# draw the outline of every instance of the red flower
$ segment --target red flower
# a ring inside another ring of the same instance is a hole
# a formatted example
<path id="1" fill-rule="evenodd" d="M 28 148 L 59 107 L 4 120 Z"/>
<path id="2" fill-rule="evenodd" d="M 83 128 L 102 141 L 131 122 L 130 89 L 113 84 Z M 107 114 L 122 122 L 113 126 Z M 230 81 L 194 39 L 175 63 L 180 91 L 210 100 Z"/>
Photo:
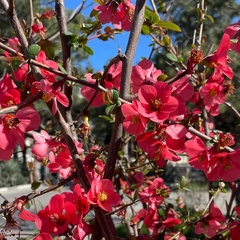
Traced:
<path id="1" fill-rule="evenodd" d="M 236 38 L 237 42 L 235 42 L 231 43 L 230 48 L 232 50 L 237 51 L 235 52 L 240 53 L 240 38 L 239 33 L 237 37 L 237 38 L 235 37 L 237 33 L 239 32 L 240 28 L 240 20 L 236 23 L 234 23 L 230 25 L 225 29 L 224 33 L 228 34 L 230 38 L 232 38 L 234 37 Z"/>
<path id="2" fill-rule="evenodd" d="M 211 204 L 210 211 L 204 217 L 200 222 L 198 222 L 195 228 L 195 232 L 198 234 L 204 234 L 209 238 L 210 238 L 214 237 L 217 233 L 218 230 L 222 229 L 223 225 L 223 224 L 225 221 L 225 219 L 222 214 L 219 208 L 213 204 Z"/>
<path id="3" fill-rule="evenodd" d="M 96 89 L 90 88 L 92 87 L 83 86 L 81 90 L 82 95 L 85 97 L 88 102 L 94 97 L 93 101 L 91 102 L 91 106 L 96 107 L 103 105 L 105 102 L 103 100 L 103 93 L 101 91 L 97 91 L 97 93 L 96 94 Z M 96 81 L 96 79 L 93 79 L 91 73 L 87 73 L 86 76 L 87 81 L 94 84 Z M 106 88 L 111 89 L 113 85 L 113 84 L 107 81 L 104 81 L 104 84 Z"/>
<path id="4" fill-rule="evenodd" d="M 100 11 L 98 18 L 101 23 L 109 23 L 111 22 L 114 26 L 115 27 L 119 29 L 121 28 L 120 21 L 120 13 L 118 9 L 118 3 L 114 1 L 111 1 L 109 4 L 103 5 L 98 6 L 94 7 L 95 10 Z"/>
<path id="5" fill-rule="evenodd" d="M 143 85 L 148 84 L 148 85 L 152 85 L 157 82 L 157 80 L 158 76 L 162 74 L 162 71 L 155 68 L 153 64 L 150 60 L 142 60 L 142 61 L 132 68 L 132 77 L 131 75 L 132 90 L 134 94 L 138 92 L 139 88 Z"/>
<path id="6" fill-rule="evenodd" d="M 129 31 L 131 30 L 133 17 L 135 8 L 134 4 L 132 4 L 130 0 L 123 0 L 119 5 L 120 9 L 120 13 L 121 19 L 122 30 Z"/>
<path id="7" fill-rule="evenodd" d="M 107 179 L 103 179 L 99 180 L 97 179 L 95 179 L 92 181 L 91 188 L 87 194 L 88 201 L 92 204 L 95 205 L 99 206 L 99 207 L 108 212 L 110 212 L 112 211 L 112 207 L 119 205 L 121 201 L 119 194 L 114 191 L 114 187 L 112 182 L 111 181 Z"/>
<path id="8" fill-rule="evenodd" d="M 139 114 L 138 107 L 139 103 L 135 100 L 133 100 L 132 103 L 132 105 L 124 103 L 121 107 L 122 113 L 124 117 L 123 128 L 130 134 L 136 135 L 136 136 L 145 131 L 146 124 L 148 120 L 148 119 Z"/>
<path id="9" fill-rule="evenodd" d="M 212 108 L 217 106 L 218 108 L 218 105 L 226 101 L 226 98 L 224 92 L 224 86 L 215 82 L 213 83 L 207 83 L 201 88 L 199 92 L 201 97 L 203 98 L 203 102 L 205 106 L 207 111 L 211 112 L 212 114 L 214 117 L 215 115 L 213 111 L 212 113 L 211 110 Z M 217 113 L 219 113 L 218 111 Z"/>
<path id="10" fill-rule="evenodd" d="M 112 87 L 108 86 L 108 88 L 116 88 L 118 90 L 120 89 L 120 85 L 122 69 L 122 61 L 117 61 L 119 62 L 115 63 L 112 65 L 111 66 L 106 74 L 105 81 L 110 82 L 108 83 L 112 83 Z"/>
<path id="11" fill-rule="evenodd" d="M 49 20 L 54 16 L 56 15 L 56 12 L 52 9 L 48 9 L 50 10 L 45 10 L 44 13 L 41 14 L 41 18 L 43 18 Z"/>
<path id="12" fill-rule="evenodd" d="M 14 78 L 18 81 L 23 81 L 27 82 L 32 81 L 32 82 L 35 80 L 31 77 L 33 76 L 29 76 L 29 64 L 23 64 L 23 65 L 19 67 L 15 73 L 13 73 Z M 54 69 L 58 69 L 58 64 L 55 62 L 51 60 L 47 60 L 47 58 L 45 52 L 42 50 L 41 50 L 36 58 L 36 61 L 48 66 Z M 55 82 L 56 81 L 55 76 L 56 76 L 55 74 L 48 71 L 40 68 L 40 70 L 45 80 L 47 80 L 50 84 Z"/>
<path id="13" fill-rule="evenodd" d="M 24 133 L 38 128 L 40 124 L 40 117 L 36 110 L 30 107 L 26 107 L 26 108 L 21 109 L 15 114 L 11 113 L 0 116 L 0 137 L 1 141 L 0 144 L 0 148 L 6 150 L 11 150 L 15 147 L 18 142 L 23 150 L 24 148 Z"/>
<path id="14" fill-rule="evenodd" d="M 146 187 L 140 192 L 139 193 L 140 198 L 142 202 L 147 203 L 152 207 L 153 206 L 159 206 L 169 194 L 169 188 L 164 184 L 164 180 L 161 178 L 156 178 L 152 181 L 154 182 L 148 181 L 148 187 Z"/>
<path id="15" fill-rule="evenodd" d="M 228 153 L 230 152 L 221 152 L 212 156 L 210 160 L 209 164 L 211 168 L 210 169 L 206 174 L 209 181 L 222 180 L 227 182 L 231 182 L 236 180 L 239 179 L 240 175 L 240 164 L 239 159 L 240 155 L 240 151 L 238 148 L 238 150 Z"/>
<path id="16" fill-rule="evenodd" d="M 0 92 L 0 104 L 2 108 L 4 108 L 16 105 L 20 103 L 21 101 L 20 96 L 21 98 L 20 92 L 16 89 L 9 89 L 8 91 L 1 94 Z"/>
<path id="17" fill-rule="evenodd" d="M 32 25 L 32 32 L 35 33 L 39 33 L 39 34 L 42 38 L 46 38 L 45 37 L 46 28 L 43 26 L 42 22 L 38 21 L 38 23 Z"/>
<path id="18" fill-rule="evenodd" d="M 214 68 L 213 76 L 215 76 L 213 78 L 217 80 L 221 77 L 222 74 L 231 79 L 233 78 L 233 72 L 232 70 L 226 63 L 228 51 L 230 48 L 230 39 L 229 35 L 225 33 L 223 36 L 219 46 L 216 52 L 216 53 L 213 54 L 205 58 L 203 61 L 206 65 L 208 67 Z"/>
<path id="19" fill-rule="evenodd" d="M 78 223 L 79 219 L 76 215 L 76 208 L 74 204 L 72 202 L 68 201 L 64 201 L 64 197 L 62 195 L 58 194 L 54 196 L 53 196 L 50 201 L 49 203 L 43 210 L 39 211 L 35 220 L 35 223 L 37 227 L 40 231 L 40 233 L 47 233 L 52 234 L 59 235 L 66 231 L 68 227 L 69 223 L 74 225 Z"/>
<path id="20" fill-rule="evenodd" d="M 193 139 L 189 140 L 185 143 L 186 149 L 186 153 L 190 156 L 189 163 L 191 166 L 200 170 L 208 171 L 209 164 L 210 154 L 207 147 L 206 146 L 202 141 L 200 138 L 196 137 Z"/>
<path id="21" fill-rule="evenodd" d="M 55 82 L 54 83 L 50 85 L 46 80 L 42 79 L 40 82 L 40 88 L 43 92 L 43 97 L 42 97 L 45 102 L 50 102 L 48 101 L 53 100 L 52 111 L 53 114 L 55 115 L 57 111 L 58 107 L 57 106 L 57 101 L 63 105 L 63 106 L 68 107 L 69 103 L 69 101 L 67 97 L 62 91 L 63 86 L 63 82 L 59 81 Z"/>
<path id="22" fill-rule="evenodd" d="M 240 228 L 239 219 L 237 222 L 237 218 L 236 220 L 232 222 L 229 224 L 230 238 L 233 239 L 238 239 L 240 234 Z M 239 218 L 240 214 L 240 206 L 236 206 L 234 209 L 238 216 Z"/>
<path id="23" fill-rule="evenodd" d="M 40 234 L 38 234 L 35 238 L 34 236 L 33 240 L 52 240 L 52 236 L 50 234 L 46 233 L 42 233 Z"/>
<path id="24" fill-rule="evenodd" d="M 87 199 L 84 196 L 83 198 L 81 186 L 78 184 L 77 184 L 74 186 L 73 193 L 69 192 L 63 192 L 62 195 L 64 198 L 64 202 L 68 201 L 73 202 L 76 208 L 76 214 L 82 219 L 85 214 L 87 214 L 90 208 L 90 206 Z"/>
<path id="25" fill-rule="evenodd" d="M 171 86 L 163 82 L 156 82 L 153 86 L 149 85 L 145 85 L 140 88 L 138 92 L 138 97 L 140 101 L 139 107 L 139 113 L 143 116 L 148 118 L 154 122 L 161 123 L 168 118 L 170 114 L 176 110 L 178 106 L 178 102 L 175 98 L 171 96 Z"/>

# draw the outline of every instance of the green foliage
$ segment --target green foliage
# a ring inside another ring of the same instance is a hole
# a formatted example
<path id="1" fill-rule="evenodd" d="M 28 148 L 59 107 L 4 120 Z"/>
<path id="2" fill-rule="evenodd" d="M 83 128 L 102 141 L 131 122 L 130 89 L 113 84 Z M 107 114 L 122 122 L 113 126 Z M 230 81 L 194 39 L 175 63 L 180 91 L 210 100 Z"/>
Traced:
<path id="1" fill-rule="evenodd" d="M 21 169 L 21 165 L 19 162 L 12 159 L 6 162 L 0 161 L 0 179 L 1 179 L 0 183 L 0 187 L 7 187 L 19 185 L 23 184 L 27 182 L 27 180 L 22 174 Z"/>

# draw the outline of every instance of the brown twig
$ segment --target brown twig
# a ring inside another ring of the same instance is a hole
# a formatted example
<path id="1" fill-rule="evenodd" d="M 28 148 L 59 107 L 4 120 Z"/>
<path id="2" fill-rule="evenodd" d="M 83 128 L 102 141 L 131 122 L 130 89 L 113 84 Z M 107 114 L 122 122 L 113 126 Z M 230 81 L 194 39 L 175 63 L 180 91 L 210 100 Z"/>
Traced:
<path id="1" fill-rule="evenodd" d="M 125 97 L 129 95 L 130 89 L 130 82 L 132 70 L 132 64 L 142 27 L 144 19 L 145 4 L 145 0 L 136 0 L 136 6 L 134 14 L 133 23 L 124 59 L 123 60 L 123 64 L 121 81 L 120 96 L 121 98 L 125 99 Z M 114 125 L 112 135 L 109 146 L 108 156 L 105 170 L 104 177 L 112 180 L 114 173 L 116 163 L 122 135 L 122 125 L 123 117 L 120 108 L 117 109 L 115 124 Z"/>

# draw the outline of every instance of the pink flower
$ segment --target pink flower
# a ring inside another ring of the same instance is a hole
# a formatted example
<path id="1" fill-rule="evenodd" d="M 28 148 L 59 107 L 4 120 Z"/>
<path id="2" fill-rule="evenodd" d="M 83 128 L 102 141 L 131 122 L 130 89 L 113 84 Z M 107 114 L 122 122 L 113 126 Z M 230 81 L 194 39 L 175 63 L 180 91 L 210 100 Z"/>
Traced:
<path id="1" fill-rule="evenodd" d="M 188 140 L 185 144 L 186 148 L 186 152 L 189 156 L 190 157 L 189 162 L 190 165 L 195 168 L 206 171 L 208 170 L 209 164 L 210 154 L 207 147 L 206 146 L 202 141 L 200 138 L 196 137 L 194 139 Z"/>
<path id="2" fill-rule="evenodd" d="M 137 102 L 136 100 L 132 100 L 132 105 L 126 103 L 121 106 L 122 113 L 124 117 L 123 128 L 130 134 L 136 135 L 136 136 L 145 131 L 146 124 L 148 120 L 148 119 L 144 117 L 139 113 L 138 108 L 139 102 Z"/>
<path id="3" fill-rule="evenodd" d="M 140 148 L 144 151 L 148 153 L 147 157 L 156 161 L 158 166 L 161 167 L 165 166 L 167 160 L 175 161 L 179 161 L 180 157 L 173 152 L 183 152 L 185 149 L 184 145 L 187 132 L 186 128 L 179 124 L 175 124 L 171 125 L 157 125 L 157 131 L 155 132 L 152 131 L 146 132 L 138 136 L 136 140 Z"/>
<path id="4" fill-rule="evenodd" d="M 134 3 L 133 5 L 130 0 L 124 0 L 119 4 L 120 10 L 121 20 L 122 30 L 129 31 L 131 30 L 133 18 L 134 13 L 135 9 Z"/>
<path id="5" fill-rule="evenodd" d="M 179 218 L 179 216 L 176 211 L 172 208 L 169 208 L 167 211 L 167 215 L 165 220 L 162 221 L 162 222 L 166 228 L 170 228 L 177 225 L 181 224 L 182 222 Z"/>
<path id="6" fill-rule="evenodd" d="M 40 133 L 41 134 L 35 133 L 33 133 L 33 138 L 34 138 L 36 142 L 33 146 L 32 149 L 32 153 L 39 159 L 44 159 L 47 155 L 49 148 L 50 150 L 51 144 L 51 140 L 49 135 L 45 130 L 41 130 Z"/>
<path id="7" fill-rule="evenodd" d="M 209 181 L 224 180 L 222 181 L 231 182 L 237 180 L 240 176 L 240 166 L 239 159 L 240 155 L 240 151 L 238 148 L 238 150 L 231 152 L 221 152 L 212 156 L 209 161 L 210 169 L 206 174 L 207 177 Z"/>
<path id="8" fill-rule="evenodd" d="M 148 181 L 148 186 L 146 187 L 140 192 L 139 193 L 140 198 L 142 202 L 147 203 L 151 206 L 159 206 L 169 194 L 169 188 L 164 184 L 164 180 L 161 178 L 156 178 L 152 181 L 154 182 Z"/>
<path id="9" fill-rule="evenodd" d="M 201 97 L 203 98 L 203 102 L 205 106 L 207 111 L 210 111 L 212 107 L 217 106 L 222 103 L 226 101 L 225 95 L 224 92 L 224 86 L 214 82 L 212 83 L 207 83 L 201 88 L 199 92 Z"/>
<path id="10" fill-rule="evenodd" d="M 225 219 L 222 214 L 219 208 L 213 204 L 211 204 L 209 213 L 207 213 L 201 221 L 196 224 L 195 231 L 198 234 L 205 234 L 208 238 L 212 238 L 213 237 L 217 234 L 218 230 L 222 229 L 223 225 L 223 224 L 225 221 Z"/>
<path id="11" fill-rule="evenodd" d="M 109 23 L 111 22 L 114 26 L 115 27 L 119 29 L 121 28 L 120 21 L 120 13 L 118 9 L 118 3 L 114 1 L 113 1 L 109 3 L 111 4 L 102 5 L 94 7 L 95 10 L 100 11 L 99 15 L 98 16 L 99 21 L 103 23 Z"/>
<path id="12" fill-rule="evenodd" d="M 100 91 L 96 91 L 98 90 L 85 86 L 83 86 L 81 90 L 82 95 L 83 95 L 89 103 L 93 97 L 93 101 L 91 102 L 91 106 L 96 107 L 103 105 L 105 102 L 103 100 L 103 93 Z M 93 79 L 91 73 L 87 73 L 86 76 L 87 81 L 94 84 L 96 81 L 96 79 Z M 104 81 L 106 88 L 111 89 L 113 85 L 110 83 L 106 81 Z"/>
<path id="13" fill-rule="evenodd" d="M 30 75 L 29 74 L 29 64 L 24 64 L 18 68 L 13 74 L 14 78 L 18 81 L 33 82 L 36 80 Z M 48 66 L 54 69 L 58 69 L 58 64 L 55 62 L 51 60 L 48 60 L 44 51 L 42 50 L 41 50 L 36 58 L 36 61 L 43 64 Z M 55 79 L 56 75 L 55 74 L 48 71 L 40 68 L 40 70 L 45 80 L 47 80 L 50 84 L 55 82 L 57 80 Z"/>
<path id="14" fill-rule="evenodd" d="M 58 65 L 57 62 L 56 62 L 52 60 L 48 60 L 46 55 L 44 51 L 42 49 L 38 54 L 38 55 L 36 59 L 36 61 L 46 65 L 49 66 L 49 67 L 57 70 L 58 69 Z M 42 74 L 45 80 L 46 80 L 50 83 L 54 83 L 56 80 L 56 76 L 55 74 L 48 71 L 44 69 L 42 69 L 40 68 Z"/>
<path id="15" fill-rule="evenodd" d="M 235 36 L 238 32 L 240 29 L 240 20 L 236 23 L 234 23 L 230 25 L 225 29 L 224 33 L 228 34 L 230 38 L 235 38 Z M 230 48 L 232 50 L 237 51 L 235 52 L 240 53 L 240 36 L 239 36 L 235 39 L 237 40 L 236 44 L 235 42 L 231 43 Z"/>
<path id="16" fill-rule="evenodd" d="M 114 187 L 112 182 L 108 179 L 104 179 L 98 180 L 99 179 L 94 179 L 91 184 L 91 188 L 87 194 L 88 201 L 92 204 L 95 205 L 99 206 L 99 207 L 108 212 L 110 212 L 112 211 L 112 207 L 120 205 L 121 199 L 119 195 L 119 194 L 114 191 Z"/>
<path id="17" fill-rule="evenodd" d="M 0 144 L 0 148 L 6 150 L 11 150 L 15 147 L 18 142 L 23 150 L 24 148 L 24 133 L 38 128 L 40 124 L 40 117 L 36 110 L 30 107 L 26 107 L 26 108 L 21 109 L 15 114 L 11 113 L 7 114 L 4 114 L 0 116 L 0 137 L 1 141 Z"/>
<path id="18" fill-rule="evenodd" d="M 69 103 L 69 101 L 66 95 L 62 92 L 63 86 L 63 82 L 59 81 L 55 82 L 54 83 L 50 85 L 45 79 L 42 79 L 40 82 L 40 88 L 43 92 L 43 96 L 42 97 L 45 102 L 50 102 L 48 101 L 53 100 L 52 111 L 53 114 L 55 115 L 58 109 L 57 102 L 61 103 L 63 106 L 68 107 Z"/>
<path id="19" fill-rule="evenodd" d="M 171 96 L 171 86 L 163 82 L 157 82 L 153 85 L 145 85 L 140 88 L 138 92 L 138 97 L 140 101 L 140 103 L 138 107 L 139 109 L 139 113 L 145 117 L 148 118 L 154 122 L 161 123 L 168 118 L 170 114 L 176 110 L 178 106 L 178 102 L 175 98 Z"/>
<path id="20" fill-rule="evenodd" d="M 105 81 L 110 82 L 108 83 L 112 83 L 112 86 L 111 87 L 109 86 L 107 87 L 114 88 L 116 88 L 118 90 L 120 89 L 120 85 L 122 69 L 122 61 L 117 61 L 119 62 L 115 63 L 112 65 L 111 66 L 106 74 Z"/>
<path id="21" fill-rule="evenodd" d="M 206 65 L 208 67 L 214 68 L 213 77 L 214 79 L 218 80 L 221 76 L 222 74 L 231 79 L 233 78 L 233 70 L 228 66 L 226 62 L 227 58 L 228 51 L 230 48 L 230 38 L 228 34 L 224 33 L 224 34 L 217 50 L 215 53 L 205 58 L 203 61 Z"/>
<path id="22" fill-rule="evenodd" d="M 147 84 L 148 85 L 152 85 L 157 82 L 157 80 L 158 76 L 162 74 L 162 71 L 155 68 L 153 64 L 150 60 L 142 60 L 142 61 L 132 68 L 132 77 L 131 75 L 132 90 L 134 94 L 138 92 L 139 88 L 143 85 Z"/>

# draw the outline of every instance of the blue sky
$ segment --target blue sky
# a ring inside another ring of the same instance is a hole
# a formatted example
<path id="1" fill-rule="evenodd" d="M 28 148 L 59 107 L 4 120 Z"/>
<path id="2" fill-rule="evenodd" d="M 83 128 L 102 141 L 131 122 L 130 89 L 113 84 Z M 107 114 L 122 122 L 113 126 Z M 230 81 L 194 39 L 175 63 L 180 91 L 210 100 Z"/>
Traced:
<path id="1" fill-rule="evenodd" d="M 115 40 L 110 39 L 107 41 L 102 41 L 98 39 L 94 39 L 90 41 L 87 45 L 93 49 L 94 53 L 94 55 L 89 57 L 87 61 L 90 62 L 95 71 L 102 70 L 103 70 L 103 66 L 107 64 L 110 60 L 118 54 L 118 48 L 120 48 L 123 53 L 125 52 L 129 34 L 128 32 L 124 32 L 121 34 L 116 34 L 115 36 Z M 151 44 L 151 39 L 149 36 L 145 36 L 141 35 L 134 62 L 133 64 L 137 64 L 140 61 L 141 57 L 148 57 L 151 51 L 151 47 L 149 47 L 149 44 Z M 73 9 L 77 7 L 81 1 L 70 0 L 66 0 L 65 3 L 65 7 L 68 8 Z M 93 7 L 93 5 L 83 11 L 82 13 L 88 17 Z M 87 0 L 85 6 L 92 2 Z M 107 27 L 107 24 L 103 25 Z M 144 47 L 144 52 L 143 50 Z"/>

